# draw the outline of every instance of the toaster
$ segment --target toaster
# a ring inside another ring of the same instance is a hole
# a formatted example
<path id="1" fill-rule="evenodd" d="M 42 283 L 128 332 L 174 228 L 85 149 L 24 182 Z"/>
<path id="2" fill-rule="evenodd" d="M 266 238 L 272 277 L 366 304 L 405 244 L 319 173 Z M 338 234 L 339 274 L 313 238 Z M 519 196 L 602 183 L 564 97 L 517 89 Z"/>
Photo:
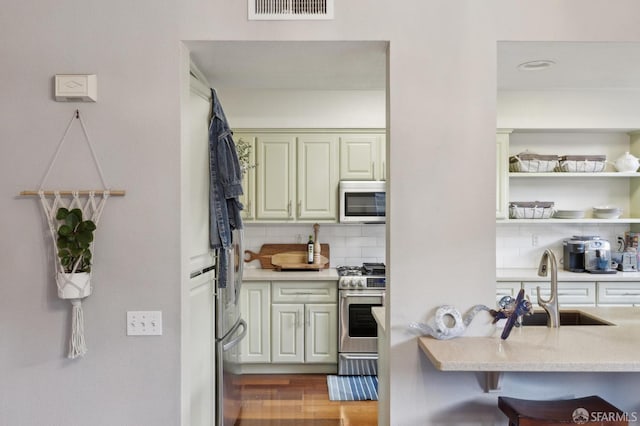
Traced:
<path id="1" fill-rule="evenodd" d="M 637 265 L 638 263 L 637 258 L 637 254 L 634 252 L 622 252 L 621 255 L 621 262 L 618 263 L 618 270 L 625 272 L 635 272 L 638 270 Z"/>

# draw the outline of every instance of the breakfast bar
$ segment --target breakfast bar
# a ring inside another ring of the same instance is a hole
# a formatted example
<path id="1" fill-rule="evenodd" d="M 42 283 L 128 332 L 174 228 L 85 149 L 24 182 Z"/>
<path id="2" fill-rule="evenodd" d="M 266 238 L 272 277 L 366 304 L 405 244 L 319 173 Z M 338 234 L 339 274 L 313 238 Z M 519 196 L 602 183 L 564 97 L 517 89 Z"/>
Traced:
<path id="1" fill-rule="evenodd" d="M 462 337 L 449 340 L 440 340 L 430 337 L 418 337 L 419 347 L 436 368 L 441 371 L 460 371 L 487 372 L 487 391 L 499 389 L 500 372 L 640 372 L 640 307 L 612 307 L 610 308 L 579 308 L 580 311 L 612 324 L 595 326 L 587 325 L 562 326 L 558 328 L 549 328 L 545 326 L 523 326 L 513 329 L 508 339 L 504 340 L 500 339 L 501 329 L 497 327 L 492 336 L 482 337 Z"/>

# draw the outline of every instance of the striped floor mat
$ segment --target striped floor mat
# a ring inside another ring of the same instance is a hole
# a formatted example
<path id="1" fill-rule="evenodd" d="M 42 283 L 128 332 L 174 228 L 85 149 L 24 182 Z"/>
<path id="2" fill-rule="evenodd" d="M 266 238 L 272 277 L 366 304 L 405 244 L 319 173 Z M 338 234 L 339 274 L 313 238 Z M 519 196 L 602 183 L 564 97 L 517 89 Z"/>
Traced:
<path id="1" fill-rule="evenodd" d="M 327 375 L 327 382 L 329 394 L 329 399 L 333 401 L 345 401 L 378 400 L 378 380 L 377 376 L 345 376 Z"/>

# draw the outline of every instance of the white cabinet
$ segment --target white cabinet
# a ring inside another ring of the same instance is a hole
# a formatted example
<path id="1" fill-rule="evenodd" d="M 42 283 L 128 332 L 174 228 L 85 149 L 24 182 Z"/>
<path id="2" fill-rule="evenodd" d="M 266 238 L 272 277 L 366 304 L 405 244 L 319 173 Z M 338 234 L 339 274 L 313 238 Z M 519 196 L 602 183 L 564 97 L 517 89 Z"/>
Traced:
<path id="1" fill-rule="evenodd" d="M 338 222 L 339 149 L 339 134 L 333 132 L 311 131 L 248 131 L 234 132 L 234 140 L 240 140 L 253 144 L 251 163 L 256 167 L 249 169 L 243 180 L 244 195 L 241 200 L 245 206 L 242 217 L 246 221 L 293 222 L 297 221 L 306 222 L 316 221 L 327 222 Z"/>
<path id="2" fill-rule="evenodd" d="M 272 219 L 287 220 L 294 220 L 294 204 L 296 176 L 295 172 L 296 136 L 289 134 L 267 134 L 257 136 L 256 143 L 256 219 L 274 220 Z"/>
<path id="3" fill-rule="evenodd" d="M 346 134 L 340 136 L 340 180 L 385 180 L 386 155 L 385 138 L 385 134 Z"/>
<path id="4" fill-rule="evenodd" d="M 271 291 L 270 282 L 243 282 L 240 295 L 240 307 L 243 319 L 247 322 L 247 335 L 240 343 L 240 362 L 245 364 L 250 363 L 267 363 L 271 362 Z"/>
<path id="5" fill-rule="evenodd" d="M 326 134 L 311 134 L 309 135 L 300 135 L 297 139 L 297 201 L 296 218 L 300 220 L 337 220 L 338 214 L 338 206 L 337 208 L 339 175 L 338 164 L 338 139 L 336 135 Z"/>
<path id="6" fill-rule="evenodd" d="M 573 306 L 596 306 L 596 282 L 558 282 L 558 300 L 560 307 Z M 529 297 L 531 302 L 535 308 L 539 308 L 537 301 L 537 286 L 541 286 L 541 295 L 543 299 L 548 300 L 551 294 L 549 282 L 523 282 L 523 287 L 525 290 L 525 295 Z"/>
<path id="7" fill-rule="evenodd" d="M 509 150 L 509 138 L 510 130 L 498 130 L 496 140 L 496 219 L 508 219 L 508 199 L 509 177 L 508 172 Z"/>
<path id="8" fill-rule="evenodd" d="M 272 363 L 337 363 L 337 285 L 336 281 L 320 282 L 313 281 L 301 282 L 272 282 Z"/>
<path id="9" fill-rule="evenodd" d="M 599 306 L 633 306 L 640 305 L 640 282 L 598 282 L 597 302 Z"/>

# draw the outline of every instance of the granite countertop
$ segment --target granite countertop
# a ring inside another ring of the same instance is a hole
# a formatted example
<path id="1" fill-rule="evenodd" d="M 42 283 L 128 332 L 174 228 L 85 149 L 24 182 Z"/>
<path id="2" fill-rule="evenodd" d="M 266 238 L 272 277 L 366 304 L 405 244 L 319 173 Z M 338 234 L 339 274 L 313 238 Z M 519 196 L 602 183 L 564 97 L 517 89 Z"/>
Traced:
<path id="1" fill-rule="evenodd" d="M 640 307 L 626 307 L 590 308 L 567 309 L 565 310 L 581 311 L 615 324 L 611 326 L 562 326 L 558 328 L 549 328 L 545 326 L 525 326 L 513 329 L 507 341 L 500 338 L 502 328 L 497 328 L 491 337 L 463 337 L 446 340 L 440 340 L 430 337 L 418 337 L 419 346 L 436 368 L 442 371 L 474 371 L 497 372 L 511 371 L 528 372 L 640 372 Z"/>
<path id="2" fill-rule="evenodd" d="M 245 267 L 243 275 L 243 281 L 326 281 L 338 281 L 338 274 L 335 268 L 322 269 L 318 271 L 312 270 L 279 271 L 267 269 L 251 268 Z"/>
<path id="3" fill-rule="evenodd" d="M 558 281 L 580 281 L 582 282 L 589 281 L 593 282 L 598 281 L 602 282 L 606 281 L 625 282 L 640 282 L 640 272 L 618 272 L 615 274 L 601 274 L 579 273 L 571 272 L 560 269 L 557 271 Z M 497 281 L 544 281 L 549 282 L 549 277 L 542 277 L 538 276 L 536 268 L 496 268 L 496 275 Z"/>

